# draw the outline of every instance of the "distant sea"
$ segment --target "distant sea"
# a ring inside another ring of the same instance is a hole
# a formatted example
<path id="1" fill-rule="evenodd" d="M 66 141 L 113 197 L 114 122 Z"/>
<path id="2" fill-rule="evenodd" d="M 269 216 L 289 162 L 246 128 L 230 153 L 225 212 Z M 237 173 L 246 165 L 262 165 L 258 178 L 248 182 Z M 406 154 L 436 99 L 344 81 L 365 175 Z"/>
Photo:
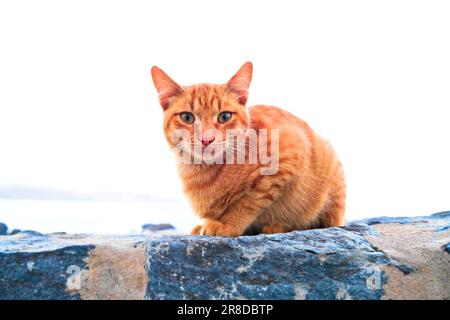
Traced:
<path id="1" fill-rule="evenodd" d="M 182 232 L 188 233 L 199 220 L 191 209 L 183 195 L 172 195 L 168 197 L 150 194 L 102 192 L 98 193 L 79 193 L 71 191 L 38 187 L 10 185 L 0 186 L 0 221 L 8 225 L 9 229 L 32 230 L 45 233 L 56 232 L 81 233 L 124 234 L 140 232 L 143 224 L 152 223 L 152 224 L 167 223 L 171 224 Z M 347 221 L 357 220 L 379 215 L 363 215 L 357 212 L 347 212 Z M 389 214 L 389 216 L 404 216 L 425 215 L 440 211 L 435 210 L 428 212 L 417 212 L 410 215 L 407 211 L 402 214 Z"/>
<path id="2" fill-rule="evenodd" d="M 38 199 L 0 199 L 0 222 L 6 223 L 10 229 L 33 230 L 45 233 L 54 232 L 83 233 L 99 233 L 103 234 L 116 233 L 122 234 L 140 232 L 142 224 L 151 223 L 169 223 L 175 226 L 179 231 L 188 232 L 198 220 L 187 204 L 181 201 L 154 200 L 136 201 L 129 200 L 123 201 L 116 201 L 104 200 L 100 201 L 90 200 L 66 200 Z"/>

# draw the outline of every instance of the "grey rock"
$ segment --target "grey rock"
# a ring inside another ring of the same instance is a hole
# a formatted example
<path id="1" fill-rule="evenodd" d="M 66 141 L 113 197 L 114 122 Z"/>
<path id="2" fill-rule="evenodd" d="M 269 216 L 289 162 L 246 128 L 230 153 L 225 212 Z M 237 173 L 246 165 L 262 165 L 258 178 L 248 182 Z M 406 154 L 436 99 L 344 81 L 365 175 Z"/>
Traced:
<path id="1" fill-rule="evenodd" d="M 47 237 L 43 236 L 36 237 L 31 235 L 29 237 L 18 240 L 13 239 L 1 242 L 2 249 L 0 251 L 0 299 L 50 299 L 59 300 L 64 299 L 68 300 L 79 299 L 79 295 L 71 295 L 66 290 L 66 284 L 67 280 L 70 276 L 70 266 L 77 266 L 73 268 L 87 268 L 84 259 L 92 248 L 92 245 L 53 245 L 47 242 Z"/>
<path id="2" fill-rule="evenodd" d="M 435 213 L 430 216 L 431 219 L 449 219 L 450 217 L 450 211 L 445 211 L 441 212 Z"/>
<path id="3" fill-rule="evenodd" d="M 450 223 L 450 215 L 445 213 L 421 218 L 378 218 L 378 222 L 370 226 L 361 222 L 352 223 L 344 227 L 291 232 L 285 234 L 246 236 L 234 238 L 157 234 L 115 236 L 55 234 L 43 234 L 27 231 L 10 236 L 0 237 L 0 299 L 450 299 L 450 248 L 450 230 L 439 230 Z"/>
<path id="4" fill-rule="evenodd" d="M 369 218 L 356 221 L 353 223 L 364 223 L 370 225 L 380 224 L 393 223 L 407 224 L 421 222 L 427 222 L 435 220 L 446 219 L 450 219 L 450 211 L 446 211 L 444 212 L 439 212 L 428 216 L 406 217 L 385 217 L 387 216 L 379 217 Z"/>
<path id="5" fill-rule="evenodd" d="M 15 235 L 2 237 L 0 241 L 0 300 L 17 299 L 50 299 L 54 300 L 95 299 L 144 299 L 147 284 L 146 259 L 146 241 L 144 237 L 126 236 L 102 236 L 51 234 L 45 235 L 34 232 L 22 232 Z"/>
<path id="6" fill-rule="evenodd" d="M 353 232 L 364 236 L 369 235 L 376 236 L 380 236 L 380 233 L 373 228 L 368 225 L 364 223 L 357 222 L 353 222 L 349 224 L 343 227 L 341 227 L 345 230 Z"/>
<path id="7" fill-rule="evenodd" d="M 173 225 L 169 224 L 144 224 L 142 227 L 142 231 L 146 231 L 155 232 L 169 230 L 175 230 L 175 228 Z"/>
<path id="8" fill-rule="evenodd" d="M 446 224 L 448 225 L 441 226 L 437 228 L 437 232 L 445 232 L 449 230 L 450 230 L 450 224 Z"/>
<path id="9" fill-rule="evenodd" d="M 15 232 L 14 234 L 21 233 L 25 235 L 32 236 L 45 236 L 45 235 L 39 232 L 32 230 L 20 230 L 14 229 L 13 232 Z M 12 234 L 14 233 L 10 233 Z"/>
<path id="10" fill-rule="evenodd" d="M 386 281 L 386 277 L 379 267 L 390 263 L 385 254 L 374 249 L 369 242 L 360 235 L 338 228 L 331 228 L 274 235 L 245 236 L 233 239 L 183 236 L 175 238 L 164 236 L 149 240 L 149 280 L 147 298 L 152 299 L 342 299 L 346 298 L 367 299 L 380 299 L 383 294 L 383 285 Z M 378 277 L 379 286 L 374 288 L 367 285 L 371 277 Z M 164 279 L 164 281 L 151 281 L 151 279 Z"/>
<path id="11" fill-rule="evenodd" d="M 0 223 L 0 236 L 8 234 L 7 233 L 7 229 L 8 231 L 7 225 L 3 223 Z"/>

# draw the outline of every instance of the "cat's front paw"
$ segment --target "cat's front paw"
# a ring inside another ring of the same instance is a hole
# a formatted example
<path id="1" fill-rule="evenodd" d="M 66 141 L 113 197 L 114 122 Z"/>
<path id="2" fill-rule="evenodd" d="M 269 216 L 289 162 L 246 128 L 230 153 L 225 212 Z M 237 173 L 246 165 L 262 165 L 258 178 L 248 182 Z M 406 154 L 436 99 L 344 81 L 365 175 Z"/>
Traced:
<path id="1" fill-rule="evenodd" d="M 272 225 L 266 225 L 262 226 L 261 231 L 261 233 L 266 234 L 284 233 L 292 231 L 292 227 L 291 229 L 289 226 L 282 224 L 276 224 Z"/>
<path id="2" fill-rule="evenodd" d="M 228 225 L 225 224 L 219 221 L 211 220 L 206 220 L 203 226 L 198 226 L 195 228 L 193 230 L 197 231 L 197 227 L 201 227 L 199 231 L 201 235 L 213 236 L 230 237 L 235 237 L 240 236 L 242 232 L 238 229 L 235 227 Z"/>
<path id="3" fill-rule="evenodd" d="M 196 225 L 191 231 L 191 235 L 199 235 L 201 234 L 202 226 L 203 225 Z"/>

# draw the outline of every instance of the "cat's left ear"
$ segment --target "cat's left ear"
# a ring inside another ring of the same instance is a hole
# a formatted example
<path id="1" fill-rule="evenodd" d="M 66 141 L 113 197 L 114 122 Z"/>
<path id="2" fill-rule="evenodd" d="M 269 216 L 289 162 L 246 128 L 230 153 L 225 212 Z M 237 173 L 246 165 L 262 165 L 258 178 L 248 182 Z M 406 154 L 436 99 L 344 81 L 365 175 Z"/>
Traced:
<path id="1" fill-rule="evenodd" d="M 151 73 L 154 84 L 159 96 L 160 103 L 164 111 L 169 107 L 170 99 L 183 92 L 183 89 L 162 70 L 156 66 L 152 66 Z"/>
<path id="2" fill-rule="evenodd" d="M 253 67 L 251 62 L 246 62 L 235 74 L 227 83 L 228 90 L 235 93 L 238 97 L 239 104 L 245 105 L 248 99 L 248 90 L 252 79 L 252 75 Z"/>

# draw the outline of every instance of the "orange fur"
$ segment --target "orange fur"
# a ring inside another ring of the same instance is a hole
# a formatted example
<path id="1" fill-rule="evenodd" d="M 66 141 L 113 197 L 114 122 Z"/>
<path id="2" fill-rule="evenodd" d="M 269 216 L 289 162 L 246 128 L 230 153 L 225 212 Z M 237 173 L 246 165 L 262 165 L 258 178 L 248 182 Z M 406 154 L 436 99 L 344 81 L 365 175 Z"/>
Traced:
<path id="1" fill-rule="evenodd" d="M 189 164 L 179 163 L 178 168 L 184 186 L 184 190 L 198 216 L 204 219 L 204 224 L 194 228 L 191 233 L 221 236 L 237 236 L 247 233 L 274 233 L 313 228 L 340 226 L 344 223 L 345 200 L 346 196 L 343 169 L 330 144 L 318 135 L 303 121 L 288 112 L 275 107 L 258 105 L 249 108 L 245 107 L 252 74 L 252 63 L 246 63 L 225 85 L 202 84 L 182 87 L 176 83 L 157 67 L 152 67 L 152 78 L 160 96 L 160 102 L 164 110 L 164 131 L 170 146 L 175 147 L 170 135 L 176 129 L 185 129 L 194 134 L 194 125 L 184 123 L 179 116 L 181 112 L 192 112 L 196 118 L 201 118 L 202 130 L 213 128 L 222 132 L 231 128 L 275 129 L 279 129 L 279 171 L 273 175 L 261 175 L 262 164 Z M 223 124 L 217 121 L 218 113 L 228 111 L 232 113 L 231 121 Z M 224 141 L 216 140 L 212 143 L 219 143 Z"/>

